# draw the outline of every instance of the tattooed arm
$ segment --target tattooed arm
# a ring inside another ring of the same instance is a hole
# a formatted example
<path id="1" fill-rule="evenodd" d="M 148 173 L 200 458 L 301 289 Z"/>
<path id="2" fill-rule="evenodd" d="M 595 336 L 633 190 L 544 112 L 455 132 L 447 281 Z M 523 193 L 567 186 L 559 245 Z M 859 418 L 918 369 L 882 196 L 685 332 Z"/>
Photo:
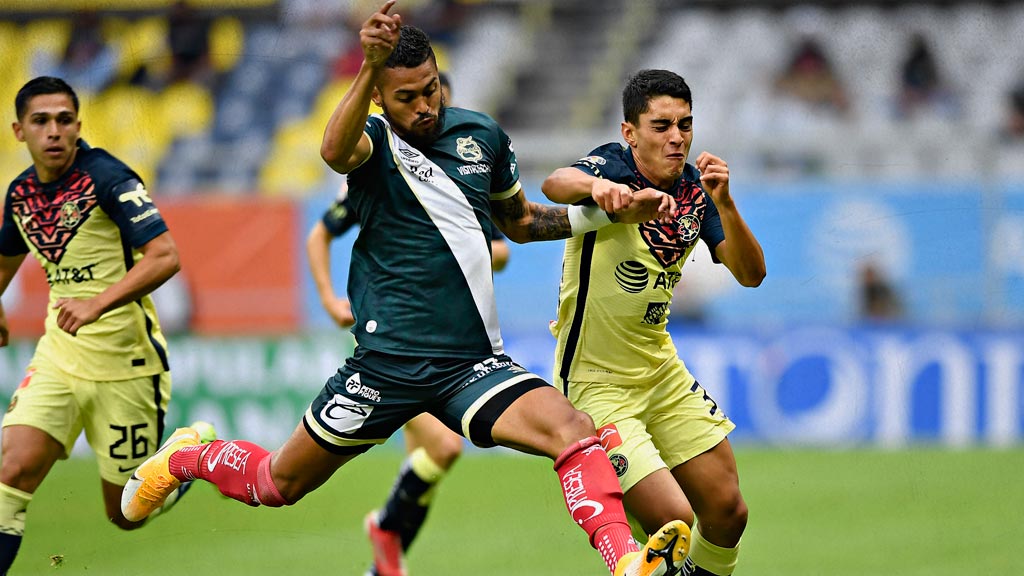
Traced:
<path id="1" fill-rule="evenodd" d="M 566 206 L 551 206 L 527 201 L 524 193 L 521 190 L 513 196 L 503 200 L 491 202 L 493 220 L 508 238 L 517 243 L 525 243 L 535 241 L 564 239 L 572 235 Z"/>
<path id="2" fill-rule="evenodd" d="M 585 232 L 570 223 L 569 210 L 581 210 L 580 206 L 551 206 L 528 201 L 521 190 L 511 197 L 503 200 L 491 202 L 492 218 L 507 237 L 517 243 L 562 239 Z M 613 214 L 607 214 L 607 222 L 638 223 L 665 216 L 671 213 L 675 208 L 673 199 L 668 195 L 652 189 L 647 189 L 634 194 L 632 202 L 628 207 L 618 210 Z"/>

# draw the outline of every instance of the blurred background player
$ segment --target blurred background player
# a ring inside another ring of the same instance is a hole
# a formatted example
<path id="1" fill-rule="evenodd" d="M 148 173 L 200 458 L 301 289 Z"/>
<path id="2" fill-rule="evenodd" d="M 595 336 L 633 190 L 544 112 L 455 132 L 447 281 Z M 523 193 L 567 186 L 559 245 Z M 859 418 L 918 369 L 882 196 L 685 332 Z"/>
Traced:
<path id="1" fill-rule="evenodd" d="M 403 428 L 408 456 L 402 464 L 399 474 L 383 507 L 370 513 L 365 520 L 367 532 L 373 546 L 374 562 L 367 574 L 378 576 L 394 573 L 404 562 L 400 559 L 409 549 L 425 520 L 438 483 L 461 455 L 463 440 L 432 415 L 425 413 L 410 420 Z M 322 305 L 336 323 L 343 328 L 351 327 L 355 322 L 349 299 L 336 296 L 331 280 L 330 267 L 330 244 L 359 222 L 348 199 L 347 181 L 343 181 L 336 199 L 310 231 L 306 245 L 310 268 Z M 509 247 L 499 229 L 492 224 L 490 228 L 491 263 L 494 271 L 501 271 L 508 264 Z M 443 107 L 450 104 L 450 85 L 446 74 L 439 73 Z"/>
<path id="2" fill-rule="evenodd" d="M 568 240 L 565 247 L 558 317 L 551 330 L 558 340 L 554 365 L 554 379 L 574 405 L 592 416 L 622 486 L 625 506 L 649 535 L 668 518 L 696 519 L 688 561 L 689 574 L 726 576 L 733 572 L 748 511 L 740 491 L 736 463 L 727 435 L 735 426 L 682 363 L 666 326 L 673 291 L 690 252 L 701 239 L 708 245 L 715 261 L 723 263 L 742 286 L 759 286 L 766 273 L 763 251 L 739 213 L 729 191 L 729 168 L 723 160 L 706 152 L 686 164 L 693 136 L 692 96 L 682 77 L 665 70 L 642 70 L 628 80 L 623 92 L 621 133 L 628 147 L 616 142 L 600 146 L 569 167 L 557 169 L 543 184 L 543 192 L 555 202 L 595 204 L 610 213 L 629 204 L 636 190 L 655 189 L 674 195 L 676 210 L 671 225 L 655 221 L 635 225 L 616 224 Z"/>
<path id="3" fill-rule="evenodd" d="M 24 531 L 28 503 L 57 460 L 67 458 L 83 428 L 98 461 L 106 515 L 117 527 L 128 530 L 140 527 L 145 519 L 130 522 L 120 513 L 122 487 L 136 466 L 154 453 L 164 433 L 164 420 L 171 390 L 166 344 L 149 294 L 180 269 L 175 242 L 137 173 L 102 149 L 89 147 L 80 137 L 79 101 L 72 87 L 56 77 L 37 77 L 20 88 L 15 100 L 14 136 L 26 145 L 34 163 L 13 180 L 7 192 L 0 235 L 0 295 L 5 291 L 28 252 L 43 266 L 50 287 L 47 323 L 26 375 L 13 396 L 3 420 L 2 459 L 0 466 L 0 573 L 6 573 L 15 559 Z M 0 346 L 8 345 L 8 327 L 0 305 Z M 171 495 L 163 509 L 174 503 L 187 484 Z"/>
<path id="4" fill-rule="evenodd" d="M 125 487 L 122 506 L 127 518 L 145 517 L 182 481 L 198 478 L 212 482 L 227 496 L 253 506 L 279 507 L 292 504 L 325 483 L 340 467 L 388 438 L 414 416 L 428 411 L 481 447 L 503 446 L 552 458 L 569 514 L 615 576 L 647 576 L 676 572 L 688 550 L 689 528 L 679 519 L 665 524 L 640 551 L 633 540 L 621 501 L 622 493 L 591 420 L 543 380 L 519 366 L 504 353 L 496 314 L 487 230 L 491 216 L 509 238 L 521 242 L 561 239 L 612 223 L 608 214 L 597 208 L 558 208 L 528 202 L 519 183 L 516 159 L 508 136 L 486 114 L 442 106 L 435 58 L 427 35 L 388 13 L 395 2 L 390 0 L 366 20 L 359 33 L 365 57 L 359 72 L 334 111 L 323 134 L 321 156 L 334 171 L 348 175 L 351 202 L 361 227 L 354 245 L 348 287 L 358 321 L 353 330 L 357 344 L 352 356 L 325 384 L 286 443 L 273 453 L 251 442 L 238 440 L 199 446 L 194 438 L 182 437 L 142 464 Z M 649 191 L 615 215 L 625 221 L 641 222 L 669 214 L 675 205 L 664 193 Z M 379 105 L 384 114 L 368 116 L 371 101 Z"/>

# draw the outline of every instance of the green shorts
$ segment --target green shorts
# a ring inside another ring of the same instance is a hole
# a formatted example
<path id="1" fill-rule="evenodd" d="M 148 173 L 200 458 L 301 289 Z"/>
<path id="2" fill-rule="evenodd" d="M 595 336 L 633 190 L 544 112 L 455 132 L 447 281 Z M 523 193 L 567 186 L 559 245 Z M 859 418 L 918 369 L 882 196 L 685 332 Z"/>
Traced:
<path id="1" fill-rule="evenodd" d="M 327 450 L 339 454 L 357 454 L 385 441 L 410 419 L 424 412 L 432 414 L 450 429 L 482 447 L 494 447 L 491 429 L 502 413 L 517 399 L 530 390 L 549 385 L 544 380 L 515 363 L 505 354 L 475 359 L 427 358 L 387 354 L 357 347 L 353 354 L 324 387 L 304 414 L 303 422 L 311 437 Z"/>
<path id="2" fill-rule="evenodd" d="M 64 446 L 66 459 L 83 429 L 89 444 L 96 455 L 101 478 L 115 484 L 124 484 L 134 469 L 158 449 L 164 432 L 166 411 L 171 391 L 171 380 L 169 371 L 128 380 L 100 382 L 78 378 L 54 368 L 29 369 L 25 378 L 15 391 L 1 426 L 28 425 L 44 431 Z"/>
<path id="3" fill-rule="evenodd" d="M 680 360 L 654 376 L 645 386 L 591 382 L 569 382 L 569 398 L 575 407 L 590 414 L 598 428 L 599 435 L 619 478 L 623 491 L 627 491 L 648 475 L 662 468 L 671 469 L 712 448 L 721 442 L 735 426 L 689 372 Z"/>

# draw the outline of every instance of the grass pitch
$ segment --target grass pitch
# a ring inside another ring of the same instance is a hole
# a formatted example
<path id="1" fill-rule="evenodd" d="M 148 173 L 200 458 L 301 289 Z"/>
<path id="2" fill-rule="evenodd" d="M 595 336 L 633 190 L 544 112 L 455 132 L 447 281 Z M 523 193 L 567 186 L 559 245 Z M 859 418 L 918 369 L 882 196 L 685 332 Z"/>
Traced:
<path id="1" fill-rule="evenodd" d="M 901 452 L 781 450 L 741 447 L 737 452 L 743 490 L 751 511 L 737 576 L 847 575 L 880 574 L 906 576 L 980 574 L 1024 574 L 1024 518 L 1023 450 L 995 451 L 910 450 Z M 390 447 L 373 450 L 340 471 L 329 483 L 290 509 L 252 509 L 221 497 L 211 485 L 198 484 L 174 511 L 136 532 L 121 532 L 104 520 L 95 463 L 88 458 L 59 463 L 31 502 L 26 536 L 11 575 L 293 575 L 362 576 L 371 555 L 361 527 L 363 515 L 384 500 L 402 456 Z M 440 488 L 432 514 L 407 560 L 412 576 L 479 574 L 491 576 L 601 576 L 608 572 L 567 515 L 549 461 L 499 452 L 471 453 L 463 458 Z"/>

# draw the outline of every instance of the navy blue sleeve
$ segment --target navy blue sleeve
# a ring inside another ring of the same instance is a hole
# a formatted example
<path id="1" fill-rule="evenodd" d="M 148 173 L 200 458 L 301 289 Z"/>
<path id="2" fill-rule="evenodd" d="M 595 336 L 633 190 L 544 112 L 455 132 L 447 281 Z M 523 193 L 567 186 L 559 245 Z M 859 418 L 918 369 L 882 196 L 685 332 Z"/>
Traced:
<path id="1" fill-rule="evenodd" d="M 168 230 L 167 226 L 140 179 L 133 173 L 129 173 L 127 179 L 123 179 L 115 184 L 96 190 L 100 205 L 103 209 L 117 225 L 124 240 L 134 248 L 140 248 L 153 239 Z"/>
<path id="2" fill-rule="evenodd" d="M 623 159 L 623 149 L 621 145 L 616 143 L 609 143 L 592 150 L 588 155 L 574 162 L 571 166 L 593 176 L 610 180 L 619 183 L 629 184 L 635 180 L 635 176 Z"/>
<path id="3" fill-rule="evenodd" d="M 0 225 L 0 255 L 7 256 L 17 256 L 28 253 L 29 249 L 18 229 L 13 219 L 11 203 L 11 196 L 9 192 L 5 198 L 5 203 L 3 212 L 2 225 Z"/>
<path id="4" fill-rule="evenodd" d="M 351 228 L 359 222 L 355 212 L 352 208 L 350 200 L 346 197 L 336 199 L 326 211 L 321 220 L 328 231 L 333 237 L 340 237 Z"/>
<path id="5" fill-rule="evenodd" d="M 701 224 L 700 233 L 700 237 L 708 247 L 712 258 L 715 263 L 721 263 L 716 254 L 715 249 L 719 243 L 725 240 L 725 236 L 721 221 L 721 218 L 716 206 L 710 195 L 705 190 L 706 206 Z"/>

